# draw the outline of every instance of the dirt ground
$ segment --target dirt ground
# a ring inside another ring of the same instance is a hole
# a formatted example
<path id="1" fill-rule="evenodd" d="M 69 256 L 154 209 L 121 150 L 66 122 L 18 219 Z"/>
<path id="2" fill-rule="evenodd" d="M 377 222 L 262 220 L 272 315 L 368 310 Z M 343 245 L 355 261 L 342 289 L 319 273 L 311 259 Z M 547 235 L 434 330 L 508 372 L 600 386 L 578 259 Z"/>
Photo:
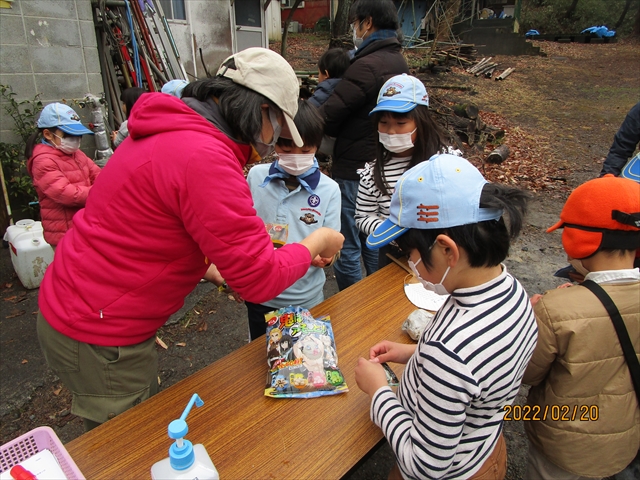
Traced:
<path id="1" fill-rule="evenodd" d="M 566 264 L 558 233 L 544 234 L 545 229 L 556 221 L 563 203 L 571 189 L 597 175 L 615 132 L 629 109 L 640 100 L 640 49 L 637 44 L 621 43 L 599 45 L 538 43 L 547 57 L 496 57 L 501 69 L 515 67 L 515 72 L 502 82 L 469 75 L 460 68 L 438 75 L 419 75 L 428 87 L 429 93 L 450 102 L 473 101 L 480 107 L 483 120 L 507 130 L 505 141 L 514 153 L 502 166 L 485 166 L 485 174 L 491 180 L 515 184 L 534 191 L 534 198 L 524 232 L 513 247 L 506 266 L 523 284 L 530 295 L 553 288 L 563 282 L 552 275 Z M 0 445 L 37 426 L 50 425 L 65 443 L 82 434 L 82 421 L 70 413 L 70 394 L 47 367 L 40 351 L 35 331 L 38 291 L 24 289 L 13 272 L 8 249 L 2 249 L 0 280 Z M 206 284 L 201 284 L 188 299 L 186 306 L 158 334 L 168 348 L 158 347 L 160 363 L 159 374 L 162 390 L 245 344 L 248 337 L 245 308 Z M 296 70 L 314 70 L 318 58 L 326 46 L 326 39 L 310 36 L 292 35 L 290 60 Z M 508 480 L 522 478 L 526 464 L 526 439 L 522 425 L 517 422 L 507 422 L 505 432 L 509 454 Z M 393 456 L 386 444 L 349 475 L 351 479 L 384 479 L 393 463 Z M 481 168 L 482 153 L 468 148 L 465 153 Z M 327 297 L 336 291 L 335 281 L 330 270 L 325 290 Z M 418 69 L 421 53 L 409 52 L 410 64 Z M 472 87 L 468 90 L 442 89 L 438 86 L 457 86 Z M 388 319 L 398 322 L 398 329 L 404 319 Z"/>

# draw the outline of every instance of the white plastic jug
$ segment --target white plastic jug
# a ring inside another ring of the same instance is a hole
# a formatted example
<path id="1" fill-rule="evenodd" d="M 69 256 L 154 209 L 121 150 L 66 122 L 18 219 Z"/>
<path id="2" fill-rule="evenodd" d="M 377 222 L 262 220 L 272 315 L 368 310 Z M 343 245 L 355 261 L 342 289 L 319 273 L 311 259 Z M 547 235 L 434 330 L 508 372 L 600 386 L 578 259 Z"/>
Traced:
<path id="1" fill-rule="evenodd" d="M 44 240 L 43 233 L 43 228 L 41 222 L 28 219 L 18 221 L 15 225 L 7 227 L 5 238 L 8 242 L 11 254 L 11 258 L 14 269 L 24 287 L 28 289 L 38 288 L 43 278 L 46 268 L 53 260 L 54 252 L 52 247 Z"/>

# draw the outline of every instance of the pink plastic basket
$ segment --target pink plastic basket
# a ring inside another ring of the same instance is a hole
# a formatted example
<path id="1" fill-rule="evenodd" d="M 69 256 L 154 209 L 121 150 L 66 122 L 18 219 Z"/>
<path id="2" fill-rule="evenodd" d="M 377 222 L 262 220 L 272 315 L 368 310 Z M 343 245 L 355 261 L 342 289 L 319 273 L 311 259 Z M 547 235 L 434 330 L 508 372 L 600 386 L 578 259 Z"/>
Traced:
<path id="1" fill-rule="evenodd" d="M 46 449 L 50 450 L 57 460 L 66 476 L 70 480 L 84 480 L 84 477 L 53 430 L 49 427 L 43 426 L 34 429 L 0 447 L 0 471 L 3 472 L 41 451 Z"/>

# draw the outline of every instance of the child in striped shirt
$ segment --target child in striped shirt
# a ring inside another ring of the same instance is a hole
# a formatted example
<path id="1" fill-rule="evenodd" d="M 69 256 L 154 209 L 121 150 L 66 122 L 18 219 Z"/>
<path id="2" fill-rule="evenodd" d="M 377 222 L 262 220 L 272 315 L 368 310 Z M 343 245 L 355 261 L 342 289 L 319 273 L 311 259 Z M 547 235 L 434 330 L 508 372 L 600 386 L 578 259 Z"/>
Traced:
<path id="1" fill-rule="evenodd" d="M 398 459 L 390 478 L 446 478 L 503 479 L 506 473 L 506 448 L 502 434 L 504 407 L 512 403 L 519 389 L 522 377 L 536 344 L 537 328 L 531 305 L 524 289 L 501 262 L 507 257 L 510 242 L 521 230 L 528 194 L 517 189 L 487 182 L 476 168 L 463 158 L 441 153 L 407 171 L 399 180 L 391 200 L 390 215 L 366 240 L 369 248 L 378 248 L 394 240 L 409 257 L 409 266 L 426 289 L 450 296 L 424 331 L 416 346 L 383 341 L 371 347 L 369 359 L 360 358 L 355 372 L 358 386 L 372 398 L 371 418 L 382 430 Z M 381 362 L 407 363 L 396 395 L 388 385 Z M 509 228 L 501 216 L 505 210 L 509 219 Z"/>
<path id="2" fill-rule="evenodd" d="M 366 164 L 360 175 L 360 180 L 356 202 L 355 219 L 357 228 L 366 235 L 371 234 L 389 215 L 389 203 L 397 181 L 405 171 L 438 153 L 462 154 L 459 150 L 455 150 L 446 145 L 446 136 L 443 130 L 433 119 L 428 108 L 429 102 L 428 94 L 422 82 L 415 77 L 405 74 L 393 77 L 384 84 L 379 93 L 376 106 L 370 113 L 378 129 L 379 137 L 376 160 Z M 386 266 L 390 261 L 385 253 L 398 253 L 390 246 L 384 246 L 379 254 L 379 268 Z"/>

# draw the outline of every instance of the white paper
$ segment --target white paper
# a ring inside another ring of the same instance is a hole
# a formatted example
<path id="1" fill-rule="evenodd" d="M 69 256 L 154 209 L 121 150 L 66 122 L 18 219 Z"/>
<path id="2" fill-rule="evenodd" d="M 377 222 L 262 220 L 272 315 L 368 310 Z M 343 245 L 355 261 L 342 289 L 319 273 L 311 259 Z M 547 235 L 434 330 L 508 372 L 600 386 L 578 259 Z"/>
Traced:
<path id="1" fill-rule="evenodd" d="M 417 307 L 426 310 L 436 312 L 444 303 L 449 295 L 439 295 L 434 292 L 426 290 L 420 283 L 405 284 L 404 289 L 405 293 L 410 302 Z"/>
<path id="2" fill-rule="evenodd" d="M 65 480 L 67 479 L 58 462 L 50 450 L 45 449 L 19 463 L 24 469 L 32 473 L 39 480 Z M 10 474 L 10 469 L 0 473 L 0 480 L 13 480 L 13 478 Z"/>

